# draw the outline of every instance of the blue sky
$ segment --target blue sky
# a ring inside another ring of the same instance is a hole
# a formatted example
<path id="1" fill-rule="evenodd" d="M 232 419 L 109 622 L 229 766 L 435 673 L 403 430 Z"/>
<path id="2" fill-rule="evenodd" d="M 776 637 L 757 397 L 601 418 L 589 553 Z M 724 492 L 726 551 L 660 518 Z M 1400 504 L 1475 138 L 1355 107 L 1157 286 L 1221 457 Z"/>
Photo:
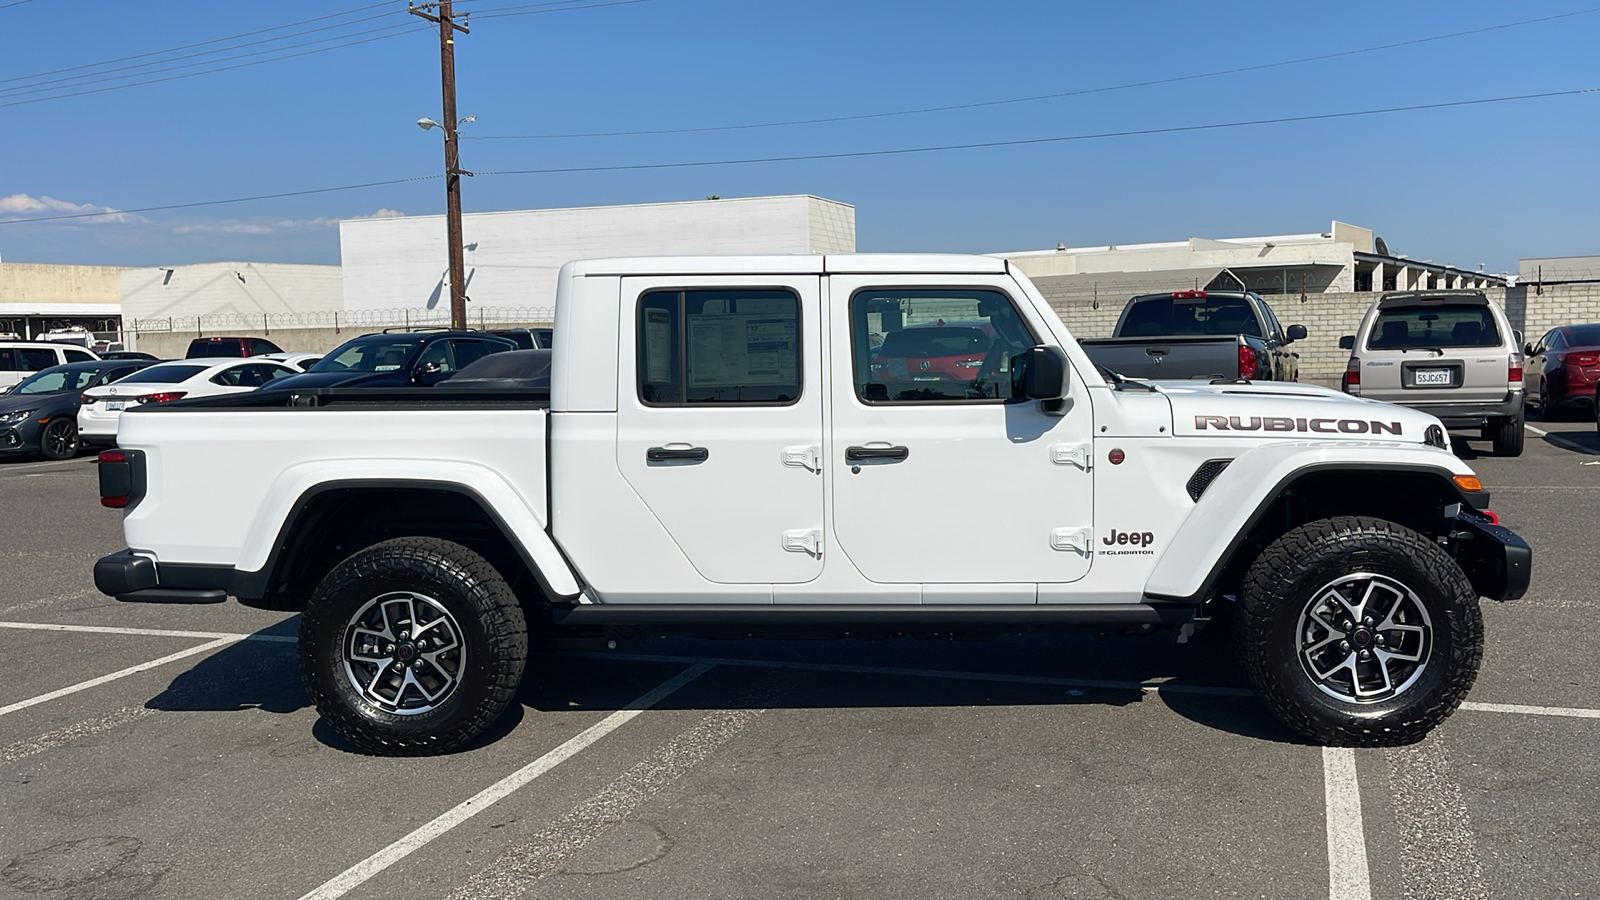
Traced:
<path id="1" fill-rule="evenodd" d="M 489 19 L 491 8 L 528 7 L 539 0 L 466 0 L 460 8 L 485 13 L 459 41 L 460 114 L 479 117 L 464 132 L 462 165 L 477 172 L 819 154 L 1160 128 L 1600 87 L 1600 12 L 1414 46 L 1178 83 L 948 112 L 813 125 L 684 134 L 512 141 L 487 136 L 684 128 L 854 115 L 1105 87 L 1351 50 L 1588 9 L 1593 0 L 1554 2 L 1139 3 L 660 0 Z M 987 251 L 1325 230 L 1331 218 L 1375 228 L 1396 252 L 1455 265 L 1514 271 L 1518 257 L 1600 253 L 1600 93 L 1506 104 L 1210 131 L 923 154 L 721 167 L 476 178 L 464 184 L 465 209 L 479 211 L 811 192 L 857 205 L 859 250 Z M 441 169 L 440 137 L 415 127 L 417 117 L 439 117 L 437 38 L 408 30 L 403 1 L 242 40 L 259 40 L 334 24 L 338 28 L 229 52 L 230 56 L 322 39 L 384 38 L 327 52 L 156 84 L 11 106 L 67 89 L 87 90 L 118 82 L 40 84 L 39 73 L 219 38 L 370 5 L 370 0 L 173 0 L 149 5 L 87 0 L 0 0 L 0 220 L 102 207 L 118 210 L 430 175 Z M 337 218 L 443 212 L 440 180 L 346 192 L 58 223 L 0 225 L 0 259 L 149 266 L 215 260 L 338 262 Z M 218 58 L 127 60 L 173 67 Z M 395 36 L 352 34 L 396 25 Z M 47 79 L 99 73 L 80 68 Z"/>

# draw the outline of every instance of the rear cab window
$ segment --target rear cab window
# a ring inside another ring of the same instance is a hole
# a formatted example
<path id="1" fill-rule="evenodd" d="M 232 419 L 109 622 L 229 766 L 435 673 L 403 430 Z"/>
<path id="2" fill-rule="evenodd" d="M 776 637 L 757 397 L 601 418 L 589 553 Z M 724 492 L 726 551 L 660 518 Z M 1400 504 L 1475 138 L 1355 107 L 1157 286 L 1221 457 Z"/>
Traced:
<path id="1" fill-rule="evenodd" d="M 1140 299 L 1128 309 L 1117 333 L 1119 337 L 1162 336 L 1213 336 L 1243 334 L 1262 338 L 1260 324 L 1248 301 L 1241 297 L 1196 296 L 1186 295 Z"/>
<path id="2" fill-rule="evenodd" d="M 1367 339 L 1366 350 L 1409 350 L 1429 348 L 1466 347 L 1494 348 L 1502 345 L 1502 335 L 1487 303 L 1459 303 L 1444 302 L 1397 306 L 1380 310 Z"/>

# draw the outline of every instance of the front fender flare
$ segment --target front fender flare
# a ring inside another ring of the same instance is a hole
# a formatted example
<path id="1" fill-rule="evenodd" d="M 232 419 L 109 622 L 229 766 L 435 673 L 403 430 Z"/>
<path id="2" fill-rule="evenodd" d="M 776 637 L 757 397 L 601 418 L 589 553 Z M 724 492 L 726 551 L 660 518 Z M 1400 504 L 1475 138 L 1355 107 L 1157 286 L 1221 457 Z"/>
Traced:
<path id="1" fill-rule="evenodd" d="M 1168 601 L 1201 602 L 1237 549 L 1286 486 L 1307 473 L 1330 470 L 1403 471 L 1437 475 L 1451 491 L 1459 492 L 1451 477 L 1473 472 L 1449 451 L 1417 444 L 1342 441 L 1292 442 L 1266 444 L 1241 453 L 1207 488 L 1155 565 L 1144 589 L 1146 597 Z M 1463 495 L 1463 502 L 1486 502 L 1484 495 Z"/>

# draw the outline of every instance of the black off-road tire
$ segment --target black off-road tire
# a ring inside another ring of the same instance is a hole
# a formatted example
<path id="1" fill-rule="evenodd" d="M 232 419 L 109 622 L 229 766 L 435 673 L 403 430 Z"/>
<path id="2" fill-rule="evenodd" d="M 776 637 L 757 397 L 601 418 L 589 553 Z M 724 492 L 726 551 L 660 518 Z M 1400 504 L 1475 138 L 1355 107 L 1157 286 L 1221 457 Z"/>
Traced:
<path id="1" fill-rule="evenodd" d="M 519 686 L 529 650 L 524 611 L 506 581 L 482 556 L 459 544 L 435 538 L 409 537 L 390 540 L 364 549 L 338 565 L 315 589 L 304 613 L 299 631 L 299 667 L 306 690 L 326 723 L 362 751 L 378 755 L 433 755 L 455 750 L 482 733 L 505 712 Z M 410 593 L 431 598 L 455 620 L 466 656 L 453 689 L 425 711 L 403 715 L 374 702 L 354 683 L 346 667 L 347 634 L 356 615 L 373 600 L 394 593 Z"/>
<path id="2" fill-rule="evenodd" d="M 1402 746 L 1418 741 L 1459 707 L 1478 675 L 1484 644 L 1483 624 L 1476 593 L 1457 563 L 1429 538 L 1390 521 L 1364 517 L 1340 517 L 1314 521 L 1291 531 L 1269 546 L 1248 569 L 1234 623 L 1235 645 L 1245 669 L 1272 712 L 1291 729 L 1321 744 L 1340 746 Z M 1395 580 L 1415 594 L 1431 620 L 1431 653 L 1416 680 L 1397 695 L 1373 702 L 1360 702 L 1327 694 L 1301 661 L 1302 615 L 1328 584 L 1364 573 Z"/>
<path id="3" fill-rule="evenodd" d="M 1496 455 L 1516 457 L 1523 453 L 1525 437 L 1524 418 L 1520 414 L 1512 418 L 1499 421 L 1486 430 L 1486 435 L 1492 442 L 1493 450 Z"/>
<path id="4" fill-rule="evenodd" d="M 40 453 L 48 460 L 65 460 L 75 458 L 81 449 L 81 443 L 76 422 L 71 417 L 60 417 L 49 421 L 40 434 Z"/>

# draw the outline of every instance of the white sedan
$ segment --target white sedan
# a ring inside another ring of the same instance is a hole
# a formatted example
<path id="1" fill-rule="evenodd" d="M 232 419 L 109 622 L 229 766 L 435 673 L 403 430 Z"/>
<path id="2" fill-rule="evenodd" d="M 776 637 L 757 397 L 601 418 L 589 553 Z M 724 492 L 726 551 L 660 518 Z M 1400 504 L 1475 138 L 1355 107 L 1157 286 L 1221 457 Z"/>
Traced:
<path id="1" fill-rule="evenodd" d="M 152 365 L 114 383 L 89 389 L 82 394 L 78 425 L 82 442 L 87 446 L 109 446 L 114 444 L 121 412 L 130 406 L 251 391 L 274 380 L 300 374 L 300 370 L 286 363 L 257 357 L 225 360 L 175 360 Z"/>
<path id="2" fill-rule="evenodd" d="M 284 363 L 302 372 L 308 371 L 314 365 L 322 359 L 325 354 L 319 353 L 293 353 L 286 352 L 266 354 L 254 358 L 271 360 Z"/>

